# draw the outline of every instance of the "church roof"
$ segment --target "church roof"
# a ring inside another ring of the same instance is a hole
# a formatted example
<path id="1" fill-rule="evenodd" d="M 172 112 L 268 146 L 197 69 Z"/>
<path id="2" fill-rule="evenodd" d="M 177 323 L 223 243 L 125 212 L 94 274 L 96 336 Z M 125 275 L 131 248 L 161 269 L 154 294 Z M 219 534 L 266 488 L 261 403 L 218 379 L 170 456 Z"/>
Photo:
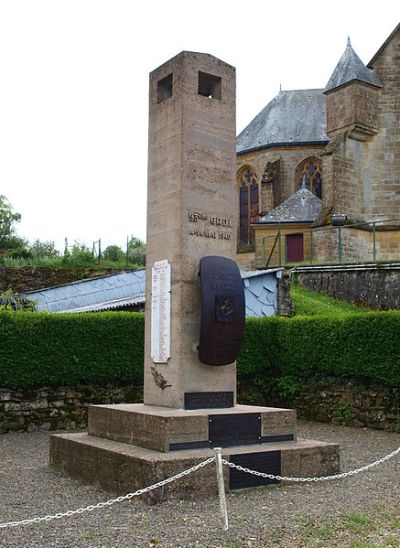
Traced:
<path id="1" fill-rule="evenodd" d="M 312 89 L 310 90 L 301 90 L 281 91 L 248 125 L 237 137 L 237 152 L 240 153 L 261 148 L 302 144 L 326 143 L 328 139 L 326 132 L 326 115 L 325 98 L 322 89 Z"/>
<path id="2" fill-rule="evenodd" d="M 351 46 L 350 40 L 349 40 L 345 51 L 333 72 L 325 88 L 325 92 L 329 91 L 352 81 L 356 80 L 379 87 L 382 87 L 383 85 L 379 77 L 373 70 L 374 69 L 367 68 Z"/>
<path id="3" fill-rule="evenodd" d="M 317 196 L 307 189 L 300 189 L 277 207 L 261 218 L 257 223 L 264 224 L 289 223 L 307 223 L 314 222 L 318 215 L 322 206 L 322 202 Z"/>

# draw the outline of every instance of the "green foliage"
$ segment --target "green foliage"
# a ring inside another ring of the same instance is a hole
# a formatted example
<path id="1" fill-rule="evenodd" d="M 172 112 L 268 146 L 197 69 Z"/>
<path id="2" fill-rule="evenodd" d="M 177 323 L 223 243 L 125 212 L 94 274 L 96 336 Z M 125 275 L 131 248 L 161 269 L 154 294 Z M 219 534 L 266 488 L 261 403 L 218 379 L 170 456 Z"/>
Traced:
<path id="1" fill-rule="evenodd" d="M 400 311 L 353 313 L 331 316 L 247 319 L 246 331 L 237 366 L 239 383 L 252 388 L 249 393 L 254 403 L 272 392 L 290 400 L 300 392 L 303 383 L 327 379 L 372 382 L 381 386 L 400 387 Z M 87 382 L 100 384 L 109 382 L 142 383 L 144 322 L 142 314 L 116 312 L 75 315 L 14 312 L 2 311 L 0 315 L 0 386 L 31 387 L 41 385 L 72 384 Z M 338 420 L 347 420 L 351 410 L 342 406 L 333 412 Z"/>
<path id="2" fill-rule="evenodd" d="M 15 247 L 17 248 L 12 249 L 7 253 L 7 257 L 11 258 L 12 259 L 29 259 L 33 258 L 33 255 L 31 251 L 25 247 Z"/>
<path id="3" fill-rule="evenodd" d="M 144 323 L 143 314 L 116 312 L 77 315 L 33 313 L 0 311 L 0 386 L 26 388 L 43 385 L 70 385 L 82 383 L 105 384 L 113 382 L 141 384 L 143 375 L 143 351 Z"/>
<path id="4" fill-rule="evenodd" d="M 15 224 L 21 220 L 21 215 L 13 210 L 13 208 L 7 199 L 4 195 L 0 195 L 0 249 L 7 249 L 11 247 L 17 247 L 21 244 L 22 240 L 15 236 Z M 16 246 L 16 242 L 18 245 Z"/>
<path id="5" fill-rule="evenodd" d="M 342 401 L 336 408 L 331 411 L 331 417 L 332 423 L 337 424 L 342 426 L 346 426 L 350 424 L 350 423 L 354 417 L 354 412 L 350 402 L 346 401 Z"/>
<path id="6" fill-rule="evenodd" d="M 0 310 L 5 310 L 14 311 L 19 310 L 32 311 L 36 311 L 37 307 L 35 301 L 26 300 L 21 298 L 19 294 L 10 289 L 0 293 Z"/>
<path id="7" fill-rule="evenodd" d="M 96 265 L 97 261 L 92 252 L 84 243 L 75 242 L 71 250 L 68 254 L 64 254 L 63 261 L 64 266 L 84 267 Z"/>
<path id="8" fill-rule="evenodd" d="M 32 257 L 37 258 L 54 258 L 59 256 L 59 252 L 55 246 L 55 242 L 50 240 L 48 241 L 41 241 L 37 238 L 30 246 L 29 248 L 32 254 Z"/>
<path id="9" fill-rule="evenodd" d="M 127 247 L 127 254 L 128 262 L 133 263 L 139 264 L 144 266 L 146 257 L 146 245 L 143 241 L 136 237 L 131 236 L 128 242 Z"/>
<path id="10" fill-rule="evenodd" d="M 109 245 L 105 250 L 103 254 L 103 259 L 107 261 L 116 262 L 122 262 L 126 259 L 126 255 L 120 247 L 116 245 Z"/>
<path id="11" fill-rule="evenodd" d="M 358 312 L 365 310 L 353 304 L 336 299 L 322 293 L 311 291 L 292 282 L 290 293 L 294 308 L 294 313 L 296 316 L 301 315 L 333 314 L 345 312 Z"/>

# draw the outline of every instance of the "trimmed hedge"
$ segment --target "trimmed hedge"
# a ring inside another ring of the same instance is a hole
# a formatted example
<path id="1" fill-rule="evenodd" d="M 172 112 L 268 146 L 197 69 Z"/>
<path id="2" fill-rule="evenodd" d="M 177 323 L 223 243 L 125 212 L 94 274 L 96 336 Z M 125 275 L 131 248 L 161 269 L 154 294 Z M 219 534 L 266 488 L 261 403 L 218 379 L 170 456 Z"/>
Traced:
<path id="1" fill-rule="evenodd" d="M 118 312 L 73 315 L 2 311 L 0 315 L 0 387 L 23 388 L 42 386 L 72 385 L 88 383 L 100 385 L 115 383 L 140 385 L 143 381 L 143 364 L 144 316 L 138 313 Z M 238 379 L 249 379 L 253 385 L 263 386 L 277 378 L 307 379 L 320 377 L 372 381 L 385 386 L 400 386 L 400 311 L 355 313 L 330 316 L 248 319 L 246 323 L 246 334 L 238 361 Z"/>
<path id="2" fill-rule="evenodd" d="M 84 383 L 105 384 L 115 382 L 126 384 L 143 384 L 143 356 L 144 322 L 143 313 L 115 312 L 88 314 L 52 314 L 4 311 L 0 313 L 0 387 L 18 387 L 23 388 L 39 386 L 73 385 Z"/>

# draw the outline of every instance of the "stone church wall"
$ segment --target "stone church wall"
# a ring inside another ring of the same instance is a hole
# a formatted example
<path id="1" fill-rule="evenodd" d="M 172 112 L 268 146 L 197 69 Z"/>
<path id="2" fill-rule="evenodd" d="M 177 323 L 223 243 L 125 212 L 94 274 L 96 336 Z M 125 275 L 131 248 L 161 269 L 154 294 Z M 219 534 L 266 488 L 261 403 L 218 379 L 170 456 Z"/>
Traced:
<path id="1" fill-rule="evenodd" d="M 315 157 L 320 158 L 323 151 L 323 146 L 294 146 L 260 150 L 238 155 L 237 160 L 237 173 L 243 166 L 250 166 L 254 171 L 260 186 L 260 213 L 264 214 L 272 209 L 291 196 L 299 188 L 295 187 L 295 177 L 296 169 L 301 162 L 310 157 Z M 270 200 L 264 187 L 272 183 L 261 183 L 267 162 L 273 162 L 280 159 L 280 167 L 279 180 L 272 182 L 273 200 Z M 273 201 L 273 207 L 271 207 L 271 201 Z M 324 181 L 323 183 L 323 193 L 324 191 Z"/>
<path id="2" fill-rule="evenodd" d="M 378 116 L 379 134 L 372 140 L 368 150 L 371 169 L 371 201 L 367 212 L 370 217 L 383 216 L 400 216 L 400 86 L 400 29 L 373 63 L 373 67 L 384 83 L 384 88 L 379 92 L 378 105 Z"/>

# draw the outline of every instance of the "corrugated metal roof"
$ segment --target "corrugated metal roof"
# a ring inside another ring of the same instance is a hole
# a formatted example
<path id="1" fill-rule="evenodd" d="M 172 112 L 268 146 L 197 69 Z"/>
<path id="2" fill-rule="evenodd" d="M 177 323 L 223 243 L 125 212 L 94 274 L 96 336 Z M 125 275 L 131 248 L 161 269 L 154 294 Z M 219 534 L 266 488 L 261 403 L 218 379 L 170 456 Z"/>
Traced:
<path id="1" fill-rule="evenodd" d="M 237 137 L 237 153 L 277 144 L 295 144 L 300 143 L 304 144 L 329 141 L 326 132 L 326 113 L 325 98 L 322 89 L 313 89 L 309 90 L 301 90 L 281 91 L 248 125 Z"/>
<path id="2" fill-rule="evenodd" d="M 36 301 L 39 311 L 75 313 L 82 312 L 88 312 L 117 309 L 132 305 L 145 304 L 145 270 L 134 271 L 79 281 L 72 283 L 36 291 L 24 293 L 25 298 Z M 281 276 L 282 268 L 254 271 L 241 271 L 245 290 L 246 316 L 268 316 L 277 314 L 277 281 Z"/>
<path id="3" fill-rule="evenodd" d="M 373 69 L 367 68 L 351 46 L 350 40 L 349 40 L 345 51 L 333 72 L 325 88 L 325 92 L 329 91 L 350 82 L 355 80 L 370 84 L 381 88 L 383 85 L 378 75 L 374 71 Z"/>

